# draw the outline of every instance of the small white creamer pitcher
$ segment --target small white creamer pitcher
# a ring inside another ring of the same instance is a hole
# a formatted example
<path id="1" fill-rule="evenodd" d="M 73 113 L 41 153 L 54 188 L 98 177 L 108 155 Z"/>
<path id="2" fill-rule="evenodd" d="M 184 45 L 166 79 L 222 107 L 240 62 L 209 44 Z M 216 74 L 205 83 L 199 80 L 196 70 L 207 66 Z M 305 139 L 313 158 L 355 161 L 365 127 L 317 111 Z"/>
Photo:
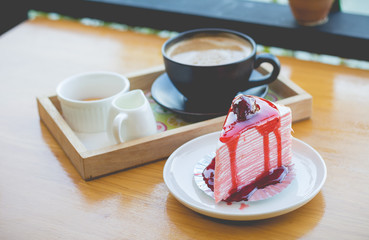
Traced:
<path id="1" fill-rule="evenodd" d="M 113 100 L 109 115 L 107 126 L 107 132 L 109 139 L 115 143 L 120 143 L 142 137 L 151 135 L 157 133 L 157 126 L 155 118 L 152 110 L 149 103 L 142 90 L 133 90 L 119 96 Z"/>

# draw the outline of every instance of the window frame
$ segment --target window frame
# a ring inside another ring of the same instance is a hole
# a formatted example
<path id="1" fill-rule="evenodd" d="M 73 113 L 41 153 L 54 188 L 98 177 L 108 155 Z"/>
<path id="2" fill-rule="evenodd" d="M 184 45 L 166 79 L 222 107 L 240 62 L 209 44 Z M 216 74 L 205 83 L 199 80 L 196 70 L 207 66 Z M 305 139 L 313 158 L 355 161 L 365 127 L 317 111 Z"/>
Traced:
<path id="1" fill-rule="evenodd" d="M 304 27 L 297 24 L 293 17 L 288 5 L 259 2 L 222 0 L 47 0 L 35 0 L 29 4 L 29 8 L 34 10 L 57 13 L 75 18 L 82 18 L 87 17 L 109 22 L 115 22 L 135 26 L 147 27 L 162 30 L 181 32 L 189 29 L 211 27 L 233 29 L 249 35 L 259 44 L 266 46 L 271 46 L 294 50 L 299 50 L 360 60 L 369 60 L 369 16 L 345 13 L 339 10 L 339 4 L 335 4 L 334 9 L 329 15 L 329 21 L 324 25 L 312 27 Z"/>

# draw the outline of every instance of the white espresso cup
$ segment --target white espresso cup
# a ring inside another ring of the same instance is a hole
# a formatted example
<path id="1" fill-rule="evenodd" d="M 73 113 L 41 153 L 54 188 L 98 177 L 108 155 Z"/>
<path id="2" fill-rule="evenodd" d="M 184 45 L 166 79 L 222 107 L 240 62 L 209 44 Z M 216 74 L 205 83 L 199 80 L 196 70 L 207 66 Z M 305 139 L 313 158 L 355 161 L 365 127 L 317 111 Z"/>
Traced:
<path id="1" fill-rule="evenodd" d="M 151 135 L 157 133 L 157 126 L 155 118 L 149 102 L 145 96 L 142 90 L 137 89 L 128 92 L 114 99 L 112 103 L 112 107 L 110 110 L 108 122 L 107 131 L 108 136 L 112 142 L 116 143 L 120 143 L 142 137 Z"/>
<path id="2" fill-rule="evenodd" d="M 120 95 L 129 91 L 130 83 L 126 77 L 113 72 L 98 71 L 100 72 L 91 72 L 75 75 L 68 78 L 61 82 L 57 87 L 57 97 L 60 102 L 63 116 L 70 127 L 77 132 L 88 133 L 101 132 L 106 130 L 108 115 L 113 99 Z"/>

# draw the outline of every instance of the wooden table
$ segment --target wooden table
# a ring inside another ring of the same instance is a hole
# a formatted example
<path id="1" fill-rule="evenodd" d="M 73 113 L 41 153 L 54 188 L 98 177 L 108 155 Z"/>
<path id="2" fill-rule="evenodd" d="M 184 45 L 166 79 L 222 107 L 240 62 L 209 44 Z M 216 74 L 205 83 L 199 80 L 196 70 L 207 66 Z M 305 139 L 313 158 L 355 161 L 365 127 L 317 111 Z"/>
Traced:
<path id="1" fill-rule="evenodd" d="M 298 60 L 286 57 L 280 57 L 283 73 L 313 96 L 313 114 L 311 119 L 293 124 L 293 135 L 314 147 L 324 158 L 328 171 L 328 177 L 322 190 L 315 198 L 304 206 L 288 214 L 265 220 L 245 222 L 222 221 L 203 216 L 185 207 L 170 194 L 163 180 L 162 173 L 165 160 L 159 161 L 87 182 L 82 179 L 38 116 L 36 101 L 37 96 L 55 94 L 56 85 L 66 77 L 83 71 L 108 70 L 126 74 L 162 64 L 161 46 L 166 39 L 151 35 L 83 25 L 79 23 L 61 20 L 36 19 L 24 22 L 0 37 L 0 93 L 1 99 L 0 136 L 0 239 L 229 239 L 244 239 L 249 237 L 259 239 L 294 239 L 298 238 L 317 239 L 369 239 L 369 215 L 369 71 Z"/>

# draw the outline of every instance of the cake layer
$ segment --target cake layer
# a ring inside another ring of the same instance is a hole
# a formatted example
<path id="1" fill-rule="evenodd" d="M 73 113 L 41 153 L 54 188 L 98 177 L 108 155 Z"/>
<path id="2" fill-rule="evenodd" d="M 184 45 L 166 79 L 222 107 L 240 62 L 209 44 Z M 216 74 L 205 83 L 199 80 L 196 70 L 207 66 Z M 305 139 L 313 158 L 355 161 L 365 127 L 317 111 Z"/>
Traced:
<path id="1" fill-rule="evenodd" d="M 249 120 L 241 123 L 228 118 L 233 118 L 231 110 L 228 116 L 223 131 L 222 136 L 228 136 L 218 145 L 215 162 L 214 196 L 216 202 L 227 199 L 232 194 L 251 184 L 260 179 L 279 167 L 290 165 L 292 156 L 291 147 L 291 113 L 289 107 L 279 106 L 270 106 L 270 102 L 265 102 L 261 99 L 257 99 L 257 103 L 260 108 L 259 112 L 255 114 L 253 121 Z M 231 135 L 224 133 L 224 131 L 234 131 Z M 242 124 L 245 126 L 236 126 L 236 124 Z M 258 116 L 257 114 L 263 115 L 263 117 Z M 248 121 L 251 124 L 244 124 Z M 268 113 L 264 115 L 263 111 Z"/>

